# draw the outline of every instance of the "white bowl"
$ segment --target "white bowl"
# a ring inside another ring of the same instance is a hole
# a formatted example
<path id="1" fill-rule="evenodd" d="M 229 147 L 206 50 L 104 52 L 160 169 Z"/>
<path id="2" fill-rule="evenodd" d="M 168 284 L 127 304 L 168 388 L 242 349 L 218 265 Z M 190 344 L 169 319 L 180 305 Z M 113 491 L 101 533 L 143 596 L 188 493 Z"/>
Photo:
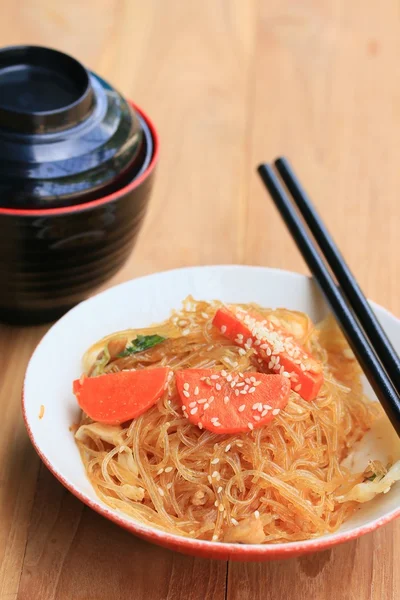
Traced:
<path id="1" fill-rule="evenodd" d="M 109 333 L 128 328 L 143 327 L 168 317 L 172 308 L 178 308 L 189 293 L 198 299 L 216 299 L 236 303 L 254 301 L 267 307 L 285 307 L 307 312 L 315 322 L 327 313 L 327 308 L 314 282 L 305 276 L 284 271 L 258 267 L 238 266 L 213 266 L 188 268 L 159 273 L 130 281 L 110 289 L 76 306 L 55 324 L 42 339 L 31 357 L 24 382 L 23 409 L 26 426 L 33 445 L 46 465 L 67 488 L 93 509 L 139 536 L 164 546 L 195 555 L 242 560 L 266 560 L 293 556 L 326 548 L 369 532 L 400 515 L 400 481 L 388 492 L 363 506 L 337 533 L 325 535 L 315 540 L 271 545 L 239 545 L 195 540 L 166 533 L 141 524 L 119 511 L 111 509 L 98 498 L 87 478 L 70 426 L 79 419 L 79 408 L 72 393 L 71 384 L 81 374 L 81 356 L 91 344 Z M 373 304 L 374 310 L 396 349 L 400 352 L 400 321 L 383 308 Z M 43 404 L 44 416 L 38 419 Z"/>

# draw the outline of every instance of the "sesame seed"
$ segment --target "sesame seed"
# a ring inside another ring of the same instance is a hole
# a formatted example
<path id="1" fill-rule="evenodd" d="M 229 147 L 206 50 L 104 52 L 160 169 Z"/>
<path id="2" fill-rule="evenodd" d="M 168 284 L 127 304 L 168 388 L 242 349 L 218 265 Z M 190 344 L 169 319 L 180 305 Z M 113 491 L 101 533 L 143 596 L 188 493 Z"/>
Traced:
<path id="1" fill-rule="evenodd" d="M 304 364 L 302 362 L 300 365 L 301 370 L 304 371 L 306 370 L 306 368 Z"/>
<path id="2" fill-rule="evenodd" d="M 182 331 L 182 335 L 185 336 L 189 335 L 190 331 L 190 329 L 186 329 Z"/>
<path id="3" fill-rule="evenodd" d="M 252 410 L 258 410 L 260 405 L 262 404 L 260 403 L 255 403 L 254 405 L 253 403 Z"/>
<path id="4" fill-rule="evenodd" d="M 265 417 L 268 413 L 269 411 L 270 410 L 266 409 L 261 413 L 261 417 Z"/>
<path id="5" fill-rule="evenodd" d="M 241 387 L 245 386 L 245 383 L 243 382 L 239 382 L 241 383 L 237 383 L 236 386 L 236 387 L 240 388 L 238 387 Z"/>
<path id="6" fill-rule="evenodd" d="M 196 397 L 199 393 L 199 388 L 200 387 L 196 386 L 194 391 L 194 395 L 196 395 Z"/>
<path id="7" fill-rule="evenodd" d="M 219 474 L 219 472 L 215 470 L 212 474 L 211 477 L 213 478 L 217 478 Z"/>
<path id="8" fill-rule="evenodd" d="M 204 410 L 207 410 L 209 407 L 210 405 L 207 401 L 204 405 Z"/>
<path id="9" fill-rule="evenodd" d="M 283 374 L 285 377 L 289 378 L 291 377 L 291 373 L 290 373 L 286 371 L 284 371 Z"/>
<path id="10" fill-rule="evenodd" d="M 271 410 L 272 408 L 271 406 L 267 404 L 263 404 L 263 408 L 266 410 Z"/>
<path id="11" fill-rule="evenodd" d="M 343 351 L 343 355 L 348 359 L 352 359 L 354 358 L 354 354 L 350 348 L 345 348 Z"/>
<path id="12" fill-rule="evenodd" d="M 187 418 L 188 418 L 188 413 L 185 411 L 183 411 L 184 416 Z"/>
<path id="13" fill-rule="evenodd" d="M 217 464 L 219 463 L 220 459 L 218 458 L 214 458 L 211 462 L 212 465 Z"/>
<path id="14" fill-rule="evenodd" d="M 298 392 L 299 391 L 300 391 L 302 386 L 301 385 L 300 383 L 299 385 L 298 385 L 294 387 L 294 391 Z"/>
<path id="15" fill-rule="evenodd" d="M 198 412 L 198 408 L 196 405 L 196 407 L 191 409 L 190 414 L 193 415 L 197 413 Z"/>
<path id="16" fill-rule="evenodd" d="M 189 383 L 185 382 L 183 386 L 183 389 L 187 391 L 189 390 Z"/>
<path id="17" fill-rule="evenodd" d="M 249 422 L 247 425 L 250 430 L 253 430 L 254 428 L 253 424 Z"/>
<path id="18" fill-rule="evenodd" d="M 221 370 L 221 374 L 224 378 L 225 377 L 227 376 L 227 372 L 225 370 Z"/>
<path id="19" fill-rule="evenodd" d="M 162 488 L 158 487 L 158 491 L 160 496 L 164 496 L 164 490 L 163 492 Z"/>
<path id="20" fill-rule="evenodd" d="M 214 396 L 210 396 L 210 398 L 208 400 L 209 403 L 211 404 L 214 400 L 215 399 Z"/>
<path id="21" fill-rule="evenodd" d="M 228 382 L 231 382 L 232 380 L 232 375 L 230 374 L 228 374 L 226 378 Z"/>
<path id="22" fill-rule="evenodd" d="M 186 410 L 186 406 L 184 405 L 182 405 L 182 410 L 185 411 Z"/>
<path id="23" fill-rule="evenodd" d="M 224 511 L 224 506 L 221 502 L 219 505 L 219 511 L 222 512 Z"/>
<path id="24" fill-rule="evenodd" d="M 241 344 L 241 339 L 237 338 L 234 340 L 236 344 Z"/>
<path id="25" fill-rule="evenodd" d="M 216 427 L 220 427 L 222 425 L 220 423 L 216 421 L 213 425 Z"/>
<path id="26" fill-rule="evenodd" d="M 229 403 L 230 399 L 228 396 L 225 396 L 224 399 L 224 404 L 225 404 Z"/>
<path id="27" fill-rule="evenodd" d="M 171 466 L 169 466 L 165 468 L 165 472 L 168 473 L 172 471 L 173 469 L 173 467 Z"/>
<path id="28" fill-rule="evenodd" d="M 220 391 L 221 390 L 221 386 L 218 382 L 215 387 L 216 387 L 216 390 Z"/>
<path id="29" fill-rule="evenodd" d="M 228 444 L 225 449 L 225 452 L 228 452 L 231 448 L 231 444 Z"/>
<path id="30" fill-rule="evenodd" d="M 217 541 L 218 540 L 218 536 L 217 535 L 213 535 L 212 537 L 212 541 Z"/>
<path id="31" fill-rule="evenodd" d="M 246 350 L 242 348 L 238 348 L 240 349 L 238 351 L 239 355 L 243 356 L 246 355 Z"/>
<path id="32" fill-rule="evenodd" d="M 212 483 L 212 478 L 209 474 L 207 477 L 210 484 Z"/>
<path id="33" fill-rule="evenodd" d="M 239 392 L 240 393 L 238 389 L 235 389 L 235 395 L 238 396 L 239 396 Z"/>
<path id="34" fill-rule="evenodd" d="M 260 517 L 260 513 L 257 509 L 255 512 L 254 510 L 254 515 L 256 519 L 259 519 Z"/>
<path id="35" fill-rule="evenodd" d="M 220 376 L 216 374 L 214 374 L 210 376 L 211 381 L 212 380 L 216 380 L 220 378 Z"/>
<path id="36" fill-rule="evenodd" d="M 260 421 L 260 418 L 262 418 L 258 415 L 254 415 L 253 418 L 255 421 Z"/>
<path id="37" fill-rule="evenodd" d="M 280 411 L 280 410 L 281 409 L 277 408 L 273 410 L 272 413 L 274 416 L 278 415 Z"/>
<path id="38" fill-rule="evenodd" d="M 160 468 L 157 472 L 157 475 L 159 475 L 163 473 L 164 472 L 164 468 Z"/>
<path id="39" fill-rule="evenodd" d="M 217 490 L 217 493 L 221 493 L 223 491 L 223 487 L 221 486 L 219 486 Z"/>
<path id="40" fill-rule="evenodd" d="M 168 490 L 172 488 L 173 483 L 171 482 L 169 483 L 168 483 L 166 487 L 167 487 Z"/>
<path id="41" fill-rule="evenodd" d="M 218 507 L 219 503 L 218 500 L 215 500 L 214 502 L 214 506 L 217 507 Z"/>
<path id="42" fill-rule="evenodd" d="M 239 406 L 238 410 L 239 412 L 243 412 L 245 410 L 246 406 L 247 405 L 243 404 Z"/>
<path id="43" fill-rule="evenodd" d="M 256 387 L 262 383 L 260 380 L 256 380 L 255 382 L 254 380 L 254 386 Z"/>
<path id="44" fill-rule="evenodd" d="M 224 324 L 221 328 L 221 333 L 224 334 L 226 333 L 227 329 L 227 328 Z"/>
<path id="45" fill-rule="evenodd" d="M 256 388 L 254 386 L 249 389 L 249 393 L 254 393 Z"/>
<path id="46" fill-rule="evenodd" d="M 203 429 L 203 425 L 200 421 L 198 424 L 198 428 L 201 429 Z"/>
<path id="47" fill-rule="evenodd" d="M 241 389 L 240 394 L 245 395 L 247 395 L 247 390 L 245 389 L 243 390 L 242 391 Z"/>
<path id="48" fill-rule="evenodd" d="M 268 368 L 271 369 L 274 367 L 274 362 L 272 361 L 272 357 L 268 364 Z"/>
<path id="49" fill-rule="evenodd" d="M 268 344 L 264 343 L 260 345 L 260 349 L 267 350 L 269 348 Z"/>
<path id="50" fill-rule="evenodd" d="M 190 404 L 189 402 L 189 407 L 191 408 L 195 407 L 197 403 L 195 402 L 191 402 Z"/>
<path id="51" fill-rule="evenodd" d="M 201 315 L 204 319 L 208 319 L 208 314 L 204 312 L 202 312 Z"/>
<path id="52" fill-rule="evenodd" d="M 261 345 L 261 341 L 257 339 L 254 343 L 255 346 L 259 346 Z"/>
<path id="53" fill-rule="evenodd" d="M 207 399 L 205 398 L 201 398 L 203 399 L 199 399 L 197 402 L 197 404 L 202 405 L 200 404 L 205 404 L 207 401 Z"/>
<path id="54" fill-rule="evenodd" d="M 252 379 L 250 378 L 245 378 L 245 384 L 246 382 L 249 386 L 252 382 Z"/>
<path id="55" fill-rule="evenodd" d="M 233 380 L 230 384 L 230 385 L 232 389 L 236 386 L 236 382 L 234 381 Z"/>
<path id="56" fill-rule="evenodd" d="M 239 441 L 237 441 L 236 444 L 238 447 L 243 447 L 243 442 Z"/>
<path id="57" fill-rule="evenodd" d="M 231 517 L 231 523 L 235 526 L 237 526 L 239 524 L 237 520 Z"/>
<path id="58" fill-rule="evenodd" d="M 183 390 L 183 395 L 187 398 L 191 397 L 190 396 L 189 392 L 185 390 Z"/>

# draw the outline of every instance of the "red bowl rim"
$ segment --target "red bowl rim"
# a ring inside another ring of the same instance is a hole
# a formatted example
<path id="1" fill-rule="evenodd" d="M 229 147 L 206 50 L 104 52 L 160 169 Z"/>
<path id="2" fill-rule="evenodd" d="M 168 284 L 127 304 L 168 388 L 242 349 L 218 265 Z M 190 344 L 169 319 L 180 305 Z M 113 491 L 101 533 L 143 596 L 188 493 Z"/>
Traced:
<path id="1" fill-rule="evenodd" d="M 120 516 L 110 508 L 103 507 L 100 503 L 90 499 L 81 492 L 57 470 L 39 448 L 36 442 L 27 418 L 23 388 L 21 398 L 24 423 L 31 441 L 38 455 L 45 465 L 61 484 L 87 506 L 101 515 L 129 532 L 155 544 L 184 553 L 216 559 L 228 559 L 250 561 L 275 560 L 294 557 L 328 549 L 332 547 L 357 538 L 368 533 L 372 532 L 400 516 L 400 507 L 389 513 L 369 523 L 346 532 L 333 534 L 328 537 L 321 537 L 310 540 L 273 544 L 239 544 L 207 541 L 189 538 L 170 533 L 136 522 L 130 521 L 128 517 L 124 518 Z"/>
<path id="2" fill-rule="evenodd" d="M 132 181 L 123 188 L 117 191 L 107 195 L 101 198 L 72 206 L 42 209 L 26 209 L 0 208 L 0 214 L 16 216 L 38 217 L 39 216 L 49 216 L 74 213 L 97 207 L 114 201 L 138 187 L 152 172 L 158 160 L 159 154 L 159 137 L 155 126 L 153 122 L 143 110 L 136 104 L 132 101 L 128 100 L 129 104 L 139 113 L 146 122 L 151 132 L 154 146 L 151 160 L 146 170 L 138 177 Z"/>

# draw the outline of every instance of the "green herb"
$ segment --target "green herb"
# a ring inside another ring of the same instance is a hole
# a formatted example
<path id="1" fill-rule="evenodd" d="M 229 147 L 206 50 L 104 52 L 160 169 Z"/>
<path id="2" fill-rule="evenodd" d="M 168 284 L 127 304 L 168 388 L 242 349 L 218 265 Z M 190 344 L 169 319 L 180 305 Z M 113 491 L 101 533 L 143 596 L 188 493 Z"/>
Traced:
<path id="1" fill-rule="evenodd" d="M 369 477 L 365 478 L 369 481 L 374 481 L 376 479 L 377 475 L 375 472 L 374 474 Z"/>
<path id="2" fill-rule="evenodd" d="M 148 336 L 139 335 L 133 340 L 131 342 L 121 354 L 118 355 L 121 357 L 126 357 L 146 350 L 164 341 L 167 338 L 165 338 L 156 334 L 154 335 L 146 335 Z"/>

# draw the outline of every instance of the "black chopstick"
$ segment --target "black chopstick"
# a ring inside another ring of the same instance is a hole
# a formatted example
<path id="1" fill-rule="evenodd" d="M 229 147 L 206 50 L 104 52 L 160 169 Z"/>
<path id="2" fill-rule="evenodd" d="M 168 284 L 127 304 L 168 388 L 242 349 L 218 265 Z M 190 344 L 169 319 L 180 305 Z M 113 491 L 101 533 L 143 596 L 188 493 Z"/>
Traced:
<path id="1" fill-rule="evenodd" d="M 360 323 L 364 329 L 381 362 L 395 387 L 399 393 L 400 387 L 400 359 L 380 324 L 341 253 L 318 214 L 314 206 L 293 171 L 287 159 L 281 157 L 274 162 L 283 181 L 291 195 L 299 211 L 314 237 L 332 271 L 348 302 L 355 312 Z"/>
<path id="2" fill-rule="evenodd" d="M 267 164 L 258 166 L 258 171 L 275 204 L 328 303 L 371 385 L 396 431 L 400 437 L 400 398 L 394 386 L 378 358 L 375 351 L 342 294 L 316 247 L 296 210 L 271 166 Z"/>

